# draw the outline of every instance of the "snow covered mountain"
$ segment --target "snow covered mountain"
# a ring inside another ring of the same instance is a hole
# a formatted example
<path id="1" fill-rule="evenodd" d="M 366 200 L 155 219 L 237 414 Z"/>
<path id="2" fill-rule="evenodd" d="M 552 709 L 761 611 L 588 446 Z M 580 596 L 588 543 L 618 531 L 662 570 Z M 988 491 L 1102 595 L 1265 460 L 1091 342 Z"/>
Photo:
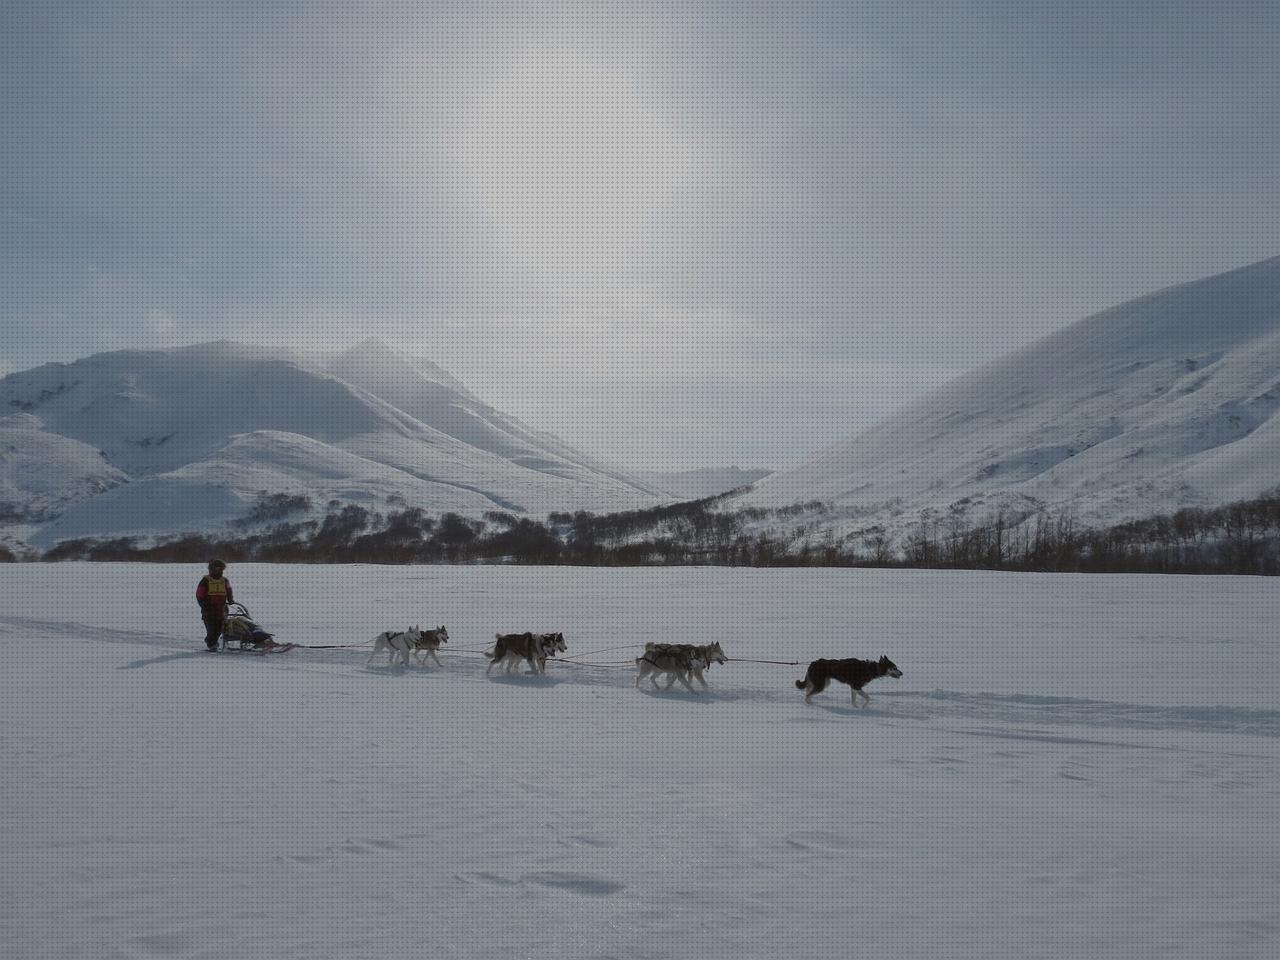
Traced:
<path id="1" fill-rule="evenodd" d="M 71 503 L 106 491 L 128 481 L 128 475 L 109 464 L 98 450 L 82 442 L 42 430 L 40 421 L 29 413 L 0 417 L 0 523 L 19 521 L 40 521 L 56 516 Z"/>
<path id="2" fill-rule="evenodd" d="M 737 466 L 724 467 L 708 467 L 684 471 L 667 472 L 649 471 L 637 475 L 650 486 L 668 493 L 682 500 L 693 500 L 712 496 L 750 485 L 769 475 L 770 470 L 744 469 Z"/>
<path id="3" fill-rule="evenodd" d="M 40 547 L 70 537 L 156 534 L 215 529 L 243 517 L 263 494 L 303 495 L 321 511 L 331 499 L 385 509 L 388 501 L 475 515 L 494 509 L 540 516 L 555 510 L 609 511 L 650 505 L 664 498 L 641 483 L 487 406 L 443 370 L 371 341 L 333 359 L 317 360 L 269 353 L 248 344 L 221 342 L 169 350 L 105 353 L 68 364 L 47 364 L 0 380 L 0 522 L 34 524 L 28 539 Z"/>
<path id="4" fill-rule="evenodd" d="M 1260 495 L 1280 484 L 1280 257 L 1212 277 L 1166 289 L 1109 309 L 945 385 L 868 430 L 841 441 L 796 466 L 764 479 L 737 503 L 768 507 L 822 499 L 837 505 L 836 527 L 914 522 L 924 508 L 961 511 L 977 518 L 1003 506 L 1015 515 L 1044 505 L 1071 510 L 1084 523 L 1104 523 L 1174 510 L 1185 505 L 1210 505 Z"/>

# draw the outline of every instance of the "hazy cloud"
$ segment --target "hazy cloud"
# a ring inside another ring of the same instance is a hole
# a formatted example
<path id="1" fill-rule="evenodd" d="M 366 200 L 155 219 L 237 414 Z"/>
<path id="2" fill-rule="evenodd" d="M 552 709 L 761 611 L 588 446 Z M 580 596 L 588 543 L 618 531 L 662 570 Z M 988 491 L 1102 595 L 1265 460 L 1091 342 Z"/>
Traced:
<path id="1" fill-rule="evenodd" d="M 341 346 L 374 334 L 419 346 L 495 402 L 611 456 L 675 465 L 729 461 L 772 466 L 842 434 L 947 376 L 1121 299 L 1275 254 L 1273 194 L 1280 168 L 1280 74 L 1273 65 L 1280 15 L 1271 3 L 1142 3 L 455 3 L 99 4 L 49 2 L 0 13 L 0 352 L 15 367 L 107 349 L 239 336 L 277 344 Z"/>

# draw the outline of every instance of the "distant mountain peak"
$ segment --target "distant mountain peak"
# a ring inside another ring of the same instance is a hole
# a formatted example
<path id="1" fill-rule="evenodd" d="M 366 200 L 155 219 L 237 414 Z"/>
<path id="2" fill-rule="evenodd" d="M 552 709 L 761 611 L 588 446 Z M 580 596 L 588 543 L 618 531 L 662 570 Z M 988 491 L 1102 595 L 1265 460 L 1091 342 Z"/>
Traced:
<path id="1" fill-rule="evenodd" d="M 158 534 L 215 530 L 245 514 L 262 494 L 301 495 L 320 505 L 335 500 L 383 508 L 390 498 L 435 512 L 451 511 L 474 515 L 497 508 L 534 515 L 581 509 L 599 512 L 652 505 L 661 498 L 622 474 L 484 404 L 447 372 L 410 352 L 371 338 L 335 356 L 321 356 L 227 339 L 170 349 L 100 354 L 67 364 L 46 365 L 0 377 L 0 410 L 11 456 L 0 456 L 0 525 L 40 518 L 31 542 L 45 545 L 65 537 Z M 36 474 L 31 465 L 44 462 L 51 467 Z"/>
<path id="2" fill-rule="evenodd" d="M 359 342 L 342 352 L 339 356 L 352 357 L 361 357 L 395 359 L 403 359 L 403 353 L 395 351 L 386 341 L 376 337 L 370 337 Z"/>
<path id="3" fill-rule="evenodd" d="M 330 371 L 340 376 L 345 373 L 384 378 L 389 375 L 397 375 L 403 377 L 421 377 L 446 387 L 472 400 L 476 399 L 468 387 L 446 370 L 431 360 L 418 354 L 412 349 L 391 344 L 379 338 L 368 338 L 337 354 L 327 365 Z"/>

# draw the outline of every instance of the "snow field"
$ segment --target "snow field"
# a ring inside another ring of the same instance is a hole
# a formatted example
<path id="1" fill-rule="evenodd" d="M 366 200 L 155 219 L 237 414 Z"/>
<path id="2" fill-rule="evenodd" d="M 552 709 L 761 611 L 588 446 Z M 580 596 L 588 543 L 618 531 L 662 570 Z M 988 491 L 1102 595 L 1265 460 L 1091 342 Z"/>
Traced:
<path id="1" fill-rule="evenodd" d="M 277 638 L 306 644 L 353 643 L 412 623 L 449 625 L 444 668 L 365 666 L 368 650 L 295 651 L 278 657 L 203 654 L 194 602 L 196 566 L 64 564 L 8 566 L 0 629 L 4 835 L 0 953 L 7 957 L 1127 957 L 1274 957 L 1280 944 L 1280 852 L 1274 834 L 1280 767 L 1275 588 L 1267 580 L 802 570 L 232 566 L 237 596 Z M 805 706 L 793 684 L 804 668 L 733 663 L 709 670 L 710 695 L 633 689 L 633 671 L 550 664 L 546 678 L 484 676 L 485 660 L 452 650 L 485 646 L 499 630 L 564 630 L 570 654 L 656 638 L 722 643 L 730 657 L 892 656 L 906 676 L 871 684 L 872 709 L 855 711 L 840 684 Z"/>

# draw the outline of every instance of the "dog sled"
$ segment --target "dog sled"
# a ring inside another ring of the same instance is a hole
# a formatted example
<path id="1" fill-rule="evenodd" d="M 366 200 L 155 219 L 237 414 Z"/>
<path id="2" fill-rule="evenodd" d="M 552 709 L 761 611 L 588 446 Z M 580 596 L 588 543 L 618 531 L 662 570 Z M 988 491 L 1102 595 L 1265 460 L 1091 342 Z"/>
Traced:
<path id="1" fill-rule="evenodd" d="M 251 652 L 259 654 L 280 653 L 293 649 L 298 645 L 291 643 L 277 643 L 273 636 L 252 619 L 248 610 L 243 604 L 234 602 L 228 605 L 219 646 L 222 652 Z"/>

